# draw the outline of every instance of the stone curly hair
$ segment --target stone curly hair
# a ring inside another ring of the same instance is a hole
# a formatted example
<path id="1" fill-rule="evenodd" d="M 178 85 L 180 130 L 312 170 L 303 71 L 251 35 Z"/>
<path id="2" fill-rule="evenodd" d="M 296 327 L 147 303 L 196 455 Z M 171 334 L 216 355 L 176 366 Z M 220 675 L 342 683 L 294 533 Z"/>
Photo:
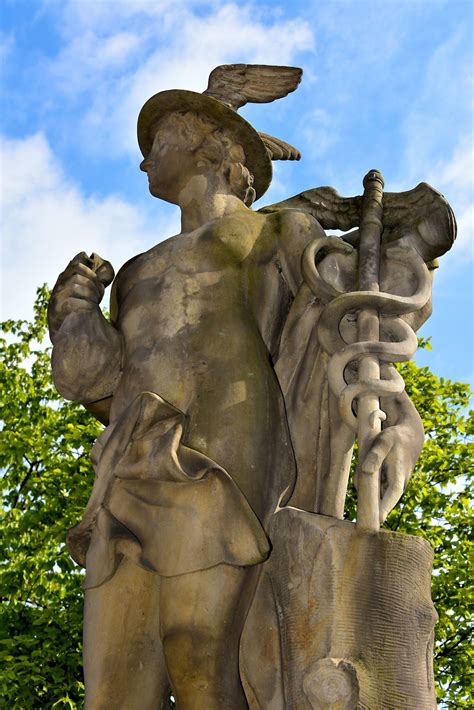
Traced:
<path id="1" fill-rule="evenodd" d="M 250 207 L 255 199 L 256 193 L 253 187 L 254 177 L 245 164 L 246 158 L 243 146 L 235 142 L 233 132 L 221 126 L 211 118 L 192 111 L 175 111 L 167 114 L 157 122 L 153 128 L 154 132 L 165 127 L 172 126 L 187 142 L 187 148 L 199 158 L 222 170 L 225 177 L 233 194 L 243 201 L 246 206 Z"/>

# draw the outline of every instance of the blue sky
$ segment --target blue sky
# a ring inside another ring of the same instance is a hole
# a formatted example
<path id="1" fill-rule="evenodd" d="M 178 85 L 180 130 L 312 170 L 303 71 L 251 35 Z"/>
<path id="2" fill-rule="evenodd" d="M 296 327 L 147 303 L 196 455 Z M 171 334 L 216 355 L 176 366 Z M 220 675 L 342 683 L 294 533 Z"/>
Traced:
<path id="1" fill-rule="evenodd" d="M 136 142 L 136 117 L 143 102 L 157 91 L 175 87 L 203 91 L 210 71 L 217 64 L 235 62 L 301 65 L 305 74 L 299 91 L 274 104 L 245 107 L 243 114 L 259 129 L 292 142 L 304 154 L 300 163 L 276 163 L 273 186 L 256 207 L 319 185 L 331 185 L 344 195 L 360 194 L 363 175 L 374 166 L 383 172 L 387 191 L 408 190 L 424 179 L 445 194 L 455 210 L 459 227 L 458 241 L 436 274 L 434 314 L 421 333 L 432 337 L 433 353 L 421 353 L 416 359 L 443 377 L 473 382 L 473 243 L 473 3 L 467 0 L 329 0 L 318 2 L 245 3 L 142 0 L 2 0 L 0 42 L 2 109 L 1 131 L 2 265 L 2 317 L 29 317 L 36 287 L 46 280 L 51 285 L 70 258 L 79 251 L 95 251 L 118 267 L 127 259 L 180 230 L 177 210 L 150 197 L 144 175 L 138 171 L 140 156 Z"/>

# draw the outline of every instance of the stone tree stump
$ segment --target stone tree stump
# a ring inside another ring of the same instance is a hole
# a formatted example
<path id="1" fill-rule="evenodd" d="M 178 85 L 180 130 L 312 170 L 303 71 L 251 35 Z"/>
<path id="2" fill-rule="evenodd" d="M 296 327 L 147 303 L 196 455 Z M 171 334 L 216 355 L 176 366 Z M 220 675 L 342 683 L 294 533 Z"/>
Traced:
<path id="1" fill-rule="evenodd" d="M 437 617 L 430 595 L 430 583 L 433 553 L 426 539 L 383 530 L 377 533 L 361 533 L 353 523 L 289 508 L 280 509 L 274 516 L 270 532 L 273 548 L 270 558 L 265 564 L 257 593 L 246 624 L 241 646 L 241 673 L 251 709 L 274 710 L 351 710 L 356 707 L 371 710 L 422 710 L 436 707 L 432 664 L 433 630 Z"/>

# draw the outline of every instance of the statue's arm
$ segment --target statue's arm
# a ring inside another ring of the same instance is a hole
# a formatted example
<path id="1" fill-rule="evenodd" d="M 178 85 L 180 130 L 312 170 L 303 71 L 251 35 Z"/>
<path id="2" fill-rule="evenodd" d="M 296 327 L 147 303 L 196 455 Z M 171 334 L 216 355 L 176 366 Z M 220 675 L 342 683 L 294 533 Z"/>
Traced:
<path id="1" fill-rule="evenodd" d="M 90 409 L 101 420 L 107 419 L 107 401 L 113 394 L 119 379 L 121 370 L 122 342 L 120 333 L 104 316 L 99 306 L 107 281 L 96 271 L 91 268 L 90 260 L 84 252 L 76 256 L 59 277 L 53 290 L 48 310 L 48 320 L 51 340 L 53 344 L 52 363 L 54 385 L 65 398 L 82 403 Z"/>

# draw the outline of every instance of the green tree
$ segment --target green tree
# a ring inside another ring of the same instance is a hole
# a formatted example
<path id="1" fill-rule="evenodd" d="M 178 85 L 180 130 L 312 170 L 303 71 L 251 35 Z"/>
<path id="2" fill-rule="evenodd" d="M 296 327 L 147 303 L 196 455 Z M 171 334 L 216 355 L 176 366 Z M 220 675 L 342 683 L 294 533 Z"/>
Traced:
<path id="1" fill-rule="evenodd" d="M 80 667 L 81 660 L 82 573 L 69 557 L 64 541 L 66 530 L 80 518 L 92 481 L 92 473 L 88 456 L 90 447 L 101 427 L 83 408 L 62 400 L 51 383 L 50 352 L 41 345 L 46 329 L 47 289 L 42 287 L 38 292 L 33 323 L 8 321 L 2 325 L 8 339 L 1 340 L 2 360 L 0 373 L 1 415 L 4 425 L 0 450 L 0 465 L 4 474 L 2 482 L 3 508 L 3 532 L 1 543 L 2 637 L 0 652 L 0 706 L 13 709 L 80 707 L 83 689 Z"/>
<path id="2" fill-rule="evenodd" d="M 425 445 L 405 496 L 387 520 L 387 527 L 400 532 L 423 535 L 431 542 L 435 553 L 432 595 L 439 617 L 435 632 L 435 673 L 439 700 L 446 707 L 471 708 L 473 694 L 472 675 L 473 648 L 470 642 L 470 611 L 473 607 L 472 569 L 469 564 L 473 549 L 472 524 L 473 520 L 472 509 L 474 474 L 474 420 L 472 411 L 466 415 L 471 393 L 468 385 L 439 378 L 426 367 L 420 368 L 412 361 L 398 367 L 406 383 L 406 389 L 422 418 L 426 436 Z"/>
<path id="3" fill-rule="evenodd" d="M 80 707 L 84 695 L 81 675 L 82 573 L 69 557 L 64 542 L 67 529 L 79 521 L 94 478 L 89 461 L 89 449 L 102 427 L 81 407 L 64 401 L 55 391 L 50 378 L 49 349 L 45 347 L 47 288 L 38 290 L 34 321 L 8 321 L 2 325 L 6 336 L 0 342 L 2 361 L 0 368 L 1 418 L 4 423 L 0 453 L 3 505 L 3 536 L 1 542 L 2 635 L 0 650 L 0 705 L 14 709 Z M 473 460 L 472 451 L 473 420 L 465 415 L 469 397 L 469 386 L 440 379 L 426 369 L 409 362 L 401 367 L 408 391 L 423 418 L 428 439 L 406 496 L 386 521 L 389 528 L 426 536 L 435 548 L 433 596 L 440 618 L 437 627 L 435 662 L 439 698 L 444 707 L 469 708 L 471 652 L 468 642 L 469 576 L 470 522 L 469 495 L 472 485 Z"/>

